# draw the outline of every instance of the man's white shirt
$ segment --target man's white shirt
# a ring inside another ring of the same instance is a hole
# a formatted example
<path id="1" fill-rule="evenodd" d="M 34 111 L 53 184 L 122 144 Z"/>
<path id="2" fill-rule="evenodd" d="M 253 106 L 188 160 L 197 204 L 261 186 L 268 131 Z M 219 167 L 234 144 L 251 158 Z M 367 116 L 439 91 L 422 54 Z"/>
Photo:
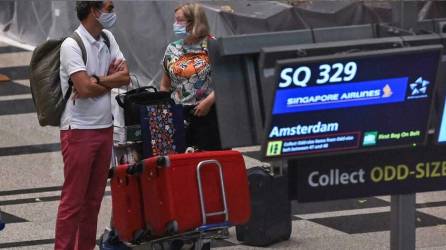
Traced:
<path id="1" fill-rule="evenodd" d="M 76 30 L 83 42 L 87 55 L 87 62 L 85 66 L 81 50 L 76 41 L 69 37 L 62 43 L 60 53 L 60 73 L 61 85 L 64 97 L 68 89 L 68 81 L 70 76 L 75 73 L 81 71 L 86 71 L 88 75 L 92 75 L 103 76 L 107 75 L 108 69 L 114 59 L 125 59 L 112 33 L 107 30 L 103 30 L 110 42 L 110 51 L 101 36 L 99 40 L 94 39 L 92 35 L 88 32 L 82 24 Z M 111 107 L 111 98 L 110 91 L 104 95 L 90 98 L 77 98 L 74 103 L 70 97 L 61 118 L 61 130 L 74 129 L 94 129 L 107 128 L 113 126 L 113 121 Z"/>

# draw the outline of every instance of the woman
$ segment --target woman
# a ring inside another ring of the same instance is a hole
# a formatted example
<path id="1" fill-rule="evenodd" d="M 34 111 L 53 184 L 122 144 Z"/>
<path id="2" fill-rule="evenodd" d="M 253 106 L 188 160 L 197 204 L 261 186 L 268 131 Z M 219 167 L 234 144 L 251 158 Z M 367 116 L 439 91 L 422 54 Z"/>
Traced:
<path id="1" fill-rule="evenodd" d="M 196 3 L 189 3 L 179 6 L 175 11 L 175 22 L 173 26 L 174 32 L 179 39 L 169 44 L 164 55 L 163 62 L 164 74 L 161 81 L 160 88 L 161 91 L 172 91 L 172 97 L 177 104 L 182 104 L 185 108 L 185 117 L 188 122 L 186 130 L 186 142 L 187 146 L 192 146 L 202 150 L 216 150 L 220 149 L 220 143 L 215 106 L 215 96 L 211 79 L 211 67 L 209 63 L 208 50 L 208 39 L 213 39 L 210 35 L 208 22 L 204 11 L 200 5 Z"/>

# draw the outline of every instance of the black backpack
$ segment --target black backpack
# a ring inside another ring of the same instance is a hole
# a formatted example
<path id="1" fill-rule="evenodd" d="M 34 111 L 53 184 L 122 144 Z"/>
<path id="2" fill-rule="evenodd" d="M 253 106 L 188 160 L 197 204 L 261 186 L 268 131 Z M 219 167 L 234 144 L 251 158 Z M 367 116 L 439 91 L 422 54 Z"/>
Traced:
<path id="1" fill-rule="evenodd" d="M 63 96 L 60 81 L 60 49 L 61 45 L 66 38 L 58 40 L 49 40 L 37 47 L 32 54 L 30 65 L 30 87 L 40 126 L 59 126 L 61 117 L 72 91 L 72 82 L 70 78 L 69 83 L 69 87 L 65 96 Z M 70 37 L 76 41 L 81 50 L 84 63 L 86 64 L 87 58 L 86 50 L 81 38 L 75 31 Z M 103 31 L 101 34 L 108 48 L 110 49 L 110 42 L 108 37 Z"/>

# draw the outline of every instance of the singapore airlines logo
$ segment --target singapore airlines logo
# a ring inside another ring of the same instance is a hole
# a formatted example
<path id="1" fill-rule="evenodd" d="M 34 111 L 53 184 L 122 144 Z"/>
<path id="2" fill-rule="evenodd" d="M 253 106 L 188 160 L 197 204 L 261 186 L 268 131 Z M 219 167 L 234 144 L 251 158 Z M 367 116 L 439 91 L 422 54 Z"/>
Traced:
<path id="1" fill-rule="evenodd" d="M 413 96 L 419 95 L 423 95 L 427 93 L 427 88 L 430 83 L 429 81 L 425 80 L 424 81 L 422 77 L 419 77 L 416 81 L 410 84 L 411 94 Z"/>
<path id="2" fill-rule="evenodd" d="M 391 87 L 387 84 L 386 84 L 383 89 L 383 96 L 381 97 L 386 98 L 387 98 L 391 96 L 392 96 L 393 93 Z"/>

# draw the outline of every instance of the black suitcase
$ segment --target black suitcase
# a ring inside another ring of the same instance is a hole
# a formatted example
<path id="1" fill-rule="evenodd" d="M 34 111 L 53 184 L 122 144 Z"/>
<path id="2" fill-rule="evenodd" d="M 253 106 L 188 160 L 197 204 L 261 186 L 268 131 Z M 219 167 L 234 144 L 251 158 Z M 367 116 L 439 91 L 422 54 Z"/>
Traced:
<path id="1" fill-rule="evenodd" d="M 291 233 L 291 205 L 288 196 L 288 189 L 287 178 L 284 176 L 271 176 L 264 168 L 258 167 L 248 169 L 249 188 L 251 193 L 251 217 L 247 224 L 241 225 L 236 227 L 236 233 L 237 239 L 245 244 L 253 246 L 267 246 L 277 242 L 289 240 Z"/>

